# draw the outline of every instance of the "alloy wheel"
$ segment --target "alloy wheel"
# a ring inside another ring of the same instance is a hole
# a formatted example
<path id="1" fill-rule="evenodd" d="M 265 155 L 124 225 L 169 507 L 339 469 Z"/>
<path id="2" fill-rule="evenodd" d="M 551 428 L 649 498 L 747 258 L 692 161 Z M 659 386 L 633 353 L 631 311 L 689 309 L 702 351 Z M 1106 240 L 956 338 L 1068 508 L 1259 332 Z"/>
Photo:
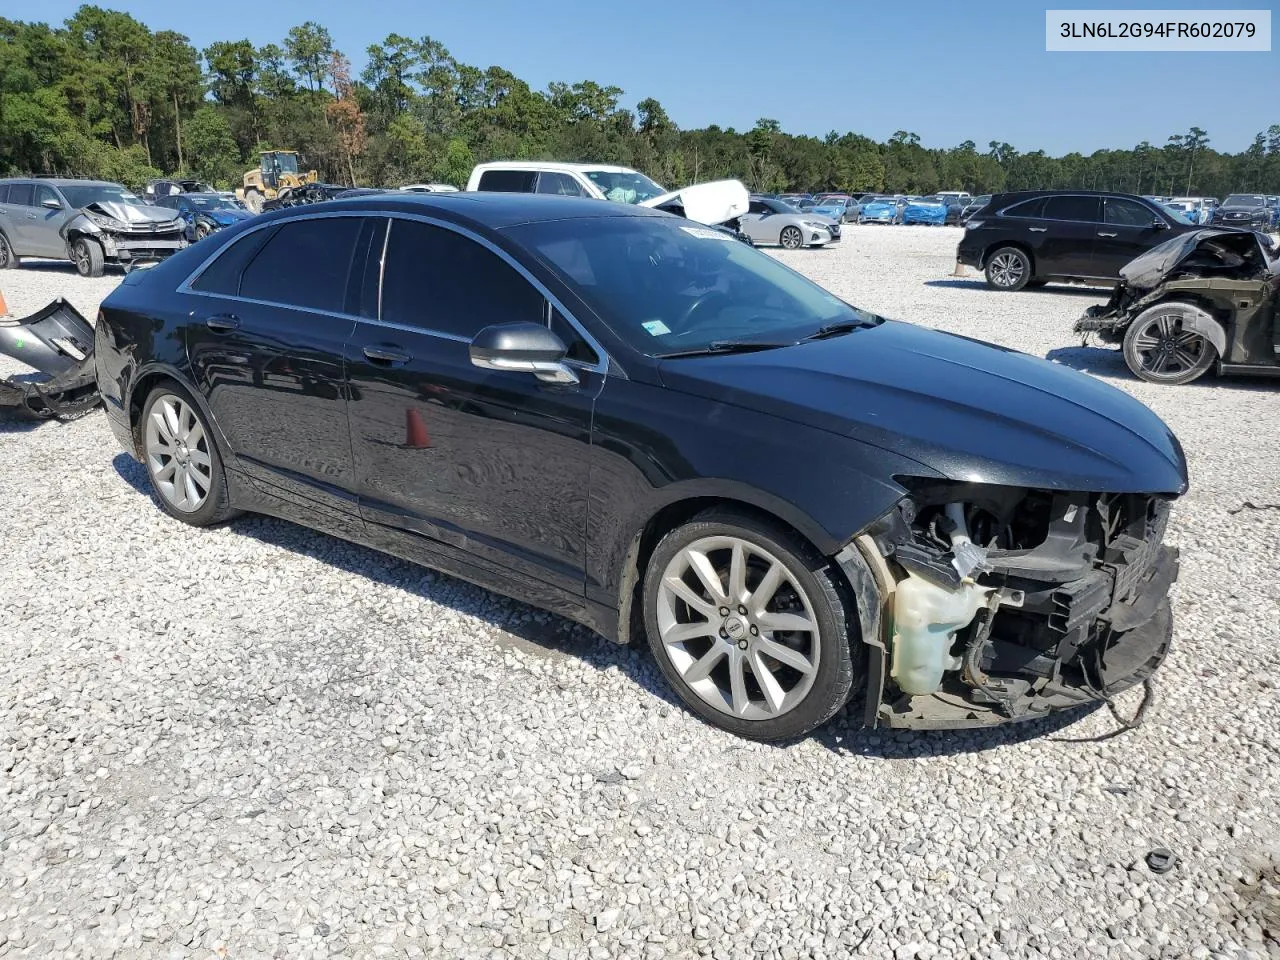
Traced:
<path id="1" fill-rule="evenodd" d="M 780 236 L 780 244 L 785 248 L 791 250 L 798 249 L 803 243 L 803 237 L 798 227 L 790 226 L 783 229 Z"/>
<path id="2" fill-rule="evenodd" d="M 1184 328 L 1180 314 L 1157 314 L 1144 324 L 1134 339 L 1134 350 L 1144 376 L 1155 381 L 1177 381 L 1203 363 L 1206 350 L 1210 347 L 1208 340 L 1199 333 Z"/>
<path id="3" fill-rule="evenodd" d="M 663 646 L 678 675 L 695 694 L 719 712 L 745 720 L 772 720 L 798 707 L 810 691 L 818 674 L 820 651 L 819 627 L 811 602 L 798 580 L 782 561 L 756 544 L 733 535 L 702 537 L 679 551 L 665 566 L 657 598 L 657 625 Z"/>
<path id="4" fill-rule="evenodd" d="M 1026 267 L 1021 257 L 1014 253 L 1001 253 L 991 261 L 991 279 L 997 285 L 1003 287 L 1013 287 L 1017 285 L 1025 273 Z"/>
<path id="5" fill-rule="evenodd" d="M 0 234 L 0 269 L 5 269 L 12 265 L 13 257 L 11 250 L 5 237 Z"/>
<path id="6" fill-rule="evenodd" d="M 84 276 L 88 276 L 90 269 L 90 253 L 84 241 L 80 240 L 74 246 L 73 252 L 76 266 L 79 273 Z"/>
<path id="7" fill-rule="evenodd" d="M 144 443 L 147 466 L 155 488 L 168 505 L 183 513 L 192 513 L 200 509 L 208 498 L 213 485 L 208 437 L 195 411 L 187 401 L 173 394 L 164 394 L 151 405 L 144 432 Z"/>

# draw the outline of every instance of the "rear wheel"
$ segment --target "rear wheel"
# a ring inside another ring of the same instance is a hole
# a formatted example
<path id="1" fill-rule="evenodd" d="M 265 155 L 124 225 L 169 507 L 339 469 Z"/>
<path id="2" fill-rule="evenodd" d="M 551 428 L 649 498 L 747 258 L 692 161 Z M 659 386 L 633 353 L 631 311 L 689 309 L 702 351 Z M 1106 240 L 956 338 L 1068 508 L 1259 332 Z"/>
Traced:
<path id="1" fill-rule="evenodd" d="M 1202 376 L 1217 358 L 1217 350 L 1207 338 L 1187 325 L 1187 315 L 1191 308 L 1181 304 L 1158 304 L 1141 313 L 1130 325 L 1123 340 L 1123 353 L 1127 364 L 1134 374 L 1149 382 L 1170 385 L 1188 383 Z"/>
<path id="2" fill-rule="evenodd" d="M 803 235 L 800 229 L 794 226 L 787 226 L 782 229 L 779 242 L 782 247 L 789 250 L 794 250 L 800 248 L 803 244 Z"/>
<path id="3" fill-rule="evenodd" d="M 244 192 L 244 202 L 247 208 L 252 212 L 256 214 L 261 213 L 264 201 L 262 193 L 255 189 L 249 189 Z"/>
<path id="4" fill-rule="evenodd" d="M 734 511 L 717 509 L 705 512 L 663 538 L 652 555 L 645 575 L 644 608 L 646 634 L 661 671 L 687 706 L 708 722 L 741 736 L 767 741 L 798 737 L 825 722 L 847 702 L 855 672 L 849 625 L 856 615 L 843 598 L 834 569 L 806 543 L 786 528 Z"/>
<path id="5" fill-rule="evenodd" d="M 222 463 L 209 426 L 200 410 L 185 390 L 170 382 L 156 387 L 147 398 L 142 413 L 141 430 L 144 462 L 153 487 L 165 512 L 189 525 L 204 526 L 219 523 L 231 518 L 237 513 L 230 506 Z"/>
<path id="6" fill-rule="evenodd" d="M 985 273 L 988 285 L 994 289 L 1005 291 L 1015 291 L 1023 289 L 1032 278 L 1032 269 L 1030 259 L 1024 251 L 1015 247 L 1005 247 L 997 250 L 989 257 L 985 269 Z"/>
<path id="7" fill-rule="evenodd" d="M 2 232 L 0 235 L 0 269 L 8 269 L 17 267 L 19 264 L 19 259 L 14 253 L 7 239 Z"/>
<path id="8" fill-rule="evenodd" d="M 104 254 L 102 246 L 96 241 L 85 237 L 79 237 L 72 246 L 72 256 L 78 273 L 84 277 L 102 277 L 104 270 Z"/>

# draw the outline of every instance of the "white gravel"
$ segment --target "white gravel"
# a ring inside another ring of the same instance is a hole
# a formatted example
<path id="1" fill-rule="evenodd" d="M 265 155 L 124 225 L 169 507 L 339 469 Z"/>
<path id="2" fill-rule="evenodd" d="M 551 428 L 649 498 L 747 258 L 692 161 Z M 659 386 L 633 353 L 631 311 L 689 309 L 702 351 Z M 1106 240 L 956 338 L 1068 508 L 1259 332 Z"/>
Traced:
<path id="1" fill-rule="evenodd" d="M 944 734 L 863 732 L 846 716 L 802 743 L 780 749 L 737 740 L 695 720 L 669 699 L 647 654 L 620 649 L 570 624 L 441 576 L 282 522 L 248 517 L 217 531 L 189 530 L 152 505 L 141 468 L 118 452 L 101 413 L 69 424 L 0 425 L 0 658 L 0 956 L 173 958 L 442 957 L 993 958 L 1280 957 L 1280 587 L 1276 580 L 1280 505 L 1280 392 L 1274 382 L 1227 379 L 1163 390 L 1135 382 L 1114 350 L 1080 349 L 1069 324 L 1101 294 L 1065 288 L 1001 295 L 952 276 L 956 229 L 851 226 L 837 249 L 779 254 L 842 296 L 878 312 L 1019 348 L 1091 371 L 1152 405 L 1179 434 L 1191 461 L 1193 489 L 1177 508 L 1168 538 L 1183 549 L 1174 649 L 1143 728 L 1102 742 L 1077 742 L 1115 729 L 1106 712 L 1013 730 Z M 90 316 L 119 277 L 85 282 L 64 266 L 0 273 L 0 289 L 17 314 L 64 293 Z M 1180 857 L 1172 873 L 1153 875 L 1143 857 L 1162 845 Z"/>

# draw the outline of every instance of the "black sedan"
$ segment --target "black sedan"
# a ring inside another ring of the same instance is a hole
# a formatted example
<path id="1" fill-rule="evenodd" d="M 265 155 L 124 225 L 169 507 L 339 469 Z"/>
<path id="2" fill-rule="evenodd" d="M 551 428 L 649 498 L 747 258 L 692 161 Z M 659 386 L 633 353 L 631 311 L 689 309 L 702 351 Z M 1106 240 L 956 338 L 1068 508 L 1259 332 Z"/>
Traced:
<path id="1" fill-rule="evenodd" d="M 1255 230 L 1269 230 L 1272 225 L 1272 212 L 1267 203 L 1267 197 L 1260 195 L 1234 194 L 1226 197 L 1222 205 L 1216 208 L 1213 214 L 1212 221 L 1215 225 L 1234 226 Z"/>
<path id="2" fill-rule="evenodd" d="M 544 195 L 465 194 L 363 196 L 268 214 L 221 232 L 149 271 L 132 273 L 104 302 L 96 336 L 96 374 L 117 440 L 144 463 L 162 509 L 188 525 L 220 524 L 244 510 L 276 515 L 425 564 L 572 618 L 621 643 L 645 636 L 663 673 L 690 709 L 732 732 L 769 741 L 797 736 L 826 721 L 857 692 L 866 694 L 868 723 L 927 728 L 996 724 L 1104 698 L 1147 677 L 1166 655 L 1172 631 L 1168 590 L 1177 573 L 1176 551 L 1160 545 L 1171 502 L 1188 487 L 1180 444 L 1154 413 L 1125 394 L 1062 366 L 860 311 L 729 235 L 656 210 Z"/>

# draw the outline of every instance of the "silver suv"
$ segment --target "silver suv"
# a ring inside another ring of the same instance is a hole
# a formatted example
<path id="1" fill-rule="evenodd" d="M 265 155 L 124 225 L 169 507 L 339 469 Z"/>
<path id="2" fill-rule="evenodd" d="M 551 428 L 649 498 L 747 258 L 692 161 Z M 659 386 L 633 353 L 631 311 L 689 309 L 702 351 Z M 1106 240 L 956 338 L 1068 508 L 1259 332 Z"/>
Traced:
<path id="1" fill-rule="evenodd" d="M 129 267 L 138 262 L 163 259 L 187 245 L 183 222 L 173 210 L 148 205 L 120 184 L 80 179 L 17 178 L 0 180 L 0 269 L 18 266 L 21 257 L 71 260 L 82 276 L 101 276 L 107 262 Z"/>

